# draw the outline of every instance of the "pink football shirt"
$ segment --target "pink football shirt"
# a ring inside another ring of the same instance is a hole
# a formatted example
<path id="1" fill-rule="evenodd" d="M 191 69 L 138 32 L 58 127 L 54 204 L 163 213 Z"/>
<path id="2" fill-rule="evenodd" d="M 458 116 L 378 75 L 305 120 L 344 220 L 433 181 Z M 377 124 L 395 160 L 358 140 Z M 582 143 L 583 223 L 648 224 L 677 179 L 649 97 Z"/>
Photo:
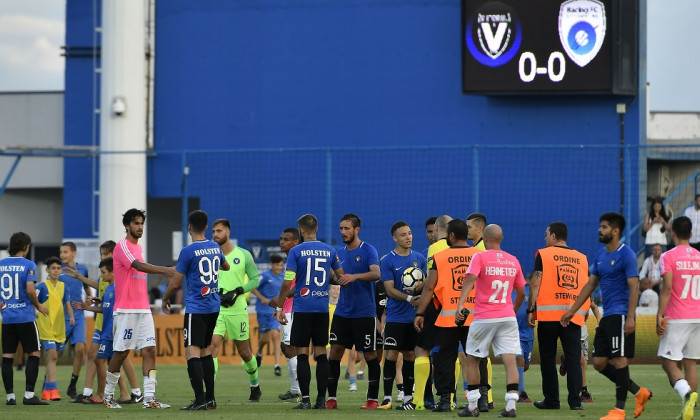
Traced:
<path id="1" fill-rule="evenodd" d="M 488 250 L 474 255 L 467 273 L 476 275 L 475 290 L 474 320 L 479 320 L 515 317 L 511 295 L 514 287 L 525 286 L 525 281 L 520 264 L 515 257 L 501 250 Z"/>
<path id="2" fill-rule="evenodd" d="M 115 296 L 114 313 L 150 313 L 150 306 L 148 298 L 147 283 L 146 274 L 131 267 L 132 261 L 139 261 L 143 262 L 142 249 L 139 244 L 133 244 L 124 237 L 116 246 L 113 253 L 113 260 L 115 292 Z"/>
<path id="3" fill-rule="evenodd" d="M 283 312 L 286 313 L 290 313 L 292 312 L 293 304 L 293 298 L 288 298 L 284 301 L 283 308 Z M 290 289 L 291 289 L 295 287 L 295 279 L 291 282 Z"/>
<path id="4" fill-rule="evenodd" d="M 660 263 L 660 271 L 662 276 L 666 273 L 672 272 L 672 287 L 670 299 L 665 311 L 665 315 L 670 321 L 677 320 L 696 320 L 700 321 L 700 252 L 689 246 L 686 245 L 682 246 L 677 246 L 661 255 Z"/>

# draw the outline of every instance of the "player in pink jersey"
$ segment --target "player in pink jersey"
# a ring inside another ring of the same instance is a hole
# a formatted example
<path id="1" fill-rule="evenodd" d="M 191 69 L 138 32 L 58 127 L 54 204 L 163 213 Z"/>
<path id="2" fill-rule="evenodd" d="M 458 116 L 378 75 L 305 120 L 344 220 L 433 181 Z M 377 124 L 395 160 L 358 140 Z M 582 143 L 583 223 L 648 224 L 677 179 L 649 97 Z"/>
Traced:
<path id="1" fill-rule="evenodd" d="M 681 398 L 684 406 L 680 417 L 685 420 L 693 418 L 695 404 L 698 398 L 697 390 L 698 378 L 696 367 L 697 361 L 700 357 L 700 252 L 689 245 L 689 240 L 691 236 L 692 224 L 688 217 L 680 216 L 672 223 L 672 237 L 676 247 L 661 255 L 660 269 L 663 280 L 663 285 L 660 296 L 657 317 L 657 332 L 661 337 L 659 344 L 658 356 L 662 358 L 662 366 L 675 390 Z"/>
<path id="2" fill-rule="evenodd" d="M 113 398 L 116 385 L 119 379 L 121 366 L 131 349 L 141 350 L 143 359 L 144 393 L 143 408 L 169 408 L 170 406 L 155 399 L 156 378 L 155 359 L 155 329 L 148 299 L 146 273 L 163 274 L 172 279 L 176 273 L 173 267 L 154 266 L 143 261 L 142 248 L 137 242 L 142 236 L 146 216 L 142 210 L 132 208 L 124 214 L 122 222 L 126 231 L 126 237 L 117 244 L 113 253 L 115 285 L 114 323 L 114 340 L 113 344 L 114 354 L 109 364 L 106 381 L 104 404 L 110 408 L 122 408 Z"/>
<path id="3" fill-rule="evenodd" d="M 281 336 L 280 343 L 282 352 L 286 358 L 290 383 L 290 390 L 277 396 L 283 401 L 288 402 L 297 402 L 301 400 L 301 395 L 297 378 L 296 368 L 297 364 L 296 349 L 290 345 L 291 329 L 293 322 L 293 316 L 292 312 L 295 281 L 293 281 L 286 299 L 282 305 L 283 311 L 289 321 L 286 325 L 281 325 Z M 290 249 L 299 244 L 299 233 L 297 228 L 293 227 L 288 227 L 280 234 L 280 250 L 288 256 Z M 269 305 L 274 308 L 278 307 L 278 303 L 276 297 L 271 299 Z"/>
<path id="4" fill-rule="evenodd" d="M 520 264 L 515 257 L 501 250 L 500 245 L 503 238 L 502 230 L 498 225 L 492 224 L 484 228 L 483 237 L 486 251 L 475 254 L 468 269 L 457 308 L 462 307 L 471 290 L 475 287 L 474 319 L 470 327 L 465 351 L 467 355 L 468 389 L 467 398 L 469 402 L 468 407 L 457 414 L 461 417 L 475 417 L 479 416 L 478 401 L 481 395 L 479 389 L 480 376 L 479 371 L 479 360 L 489 355 L 489 346 L 493 346 L 494 354 L 501 357 L 506 370 L 506 407 L 498 417 L 516 417 L 516 403 L 518 399 L 518 374 L 515 356 L 521 353 L 518 326 L 515 313 L 524 300 L 525 294 L 525 281 Z M 455 322 L 459 324 L 464 322 L 465 316 L 459 312 L 455 316 Z M 517 292 L 515 302 L 510 301 L 513 289 Z"/>

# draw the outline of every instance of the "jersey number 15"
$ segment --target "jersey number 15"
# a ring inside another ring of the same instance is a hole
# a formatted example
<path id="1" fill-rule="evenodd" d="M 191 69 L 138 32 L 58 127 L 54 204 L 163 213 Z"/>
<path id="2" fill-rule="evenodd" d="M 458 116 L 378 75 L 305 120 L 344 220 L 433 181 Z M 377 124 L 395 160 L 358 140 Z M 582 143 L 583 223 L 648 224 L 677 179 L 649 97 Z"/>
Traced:
<path id="1" fill-rule="evenodd" d="M 306 266 L 306 276 L 305 283 L 307 286 L 310 285 L 311 278 L 313 277 L 314 282 L 317 286 L 321 287 L 325 284 L 327 275 L 326 271 L 321 265 L 327 262 L 327 258 L 314 258 L 312 263 L 312 259 L 308 259 Z M 314 266 L 312 271 L 312 265 Z"/>

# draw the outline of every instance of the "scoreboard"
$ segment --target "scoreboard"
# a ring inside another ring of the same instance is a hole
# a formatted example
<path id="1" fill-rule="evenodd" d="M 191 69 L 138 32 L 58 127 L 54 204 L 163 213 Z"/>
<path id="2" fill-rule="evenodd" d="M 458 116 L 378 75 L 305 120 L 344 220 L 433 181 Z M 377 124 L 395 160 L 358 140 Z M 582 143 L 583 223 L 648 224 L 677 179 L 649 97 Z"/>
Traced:
<path id="1" fill-rule="evenodd" d="M 462 0 L 462 84 L 464 93 L 489 94 L 546 93 L 594 93 L 635 94 L 637 90 L 638 70 L 638 0 L 503 0 L 499 1 L 481 0 Z"/>

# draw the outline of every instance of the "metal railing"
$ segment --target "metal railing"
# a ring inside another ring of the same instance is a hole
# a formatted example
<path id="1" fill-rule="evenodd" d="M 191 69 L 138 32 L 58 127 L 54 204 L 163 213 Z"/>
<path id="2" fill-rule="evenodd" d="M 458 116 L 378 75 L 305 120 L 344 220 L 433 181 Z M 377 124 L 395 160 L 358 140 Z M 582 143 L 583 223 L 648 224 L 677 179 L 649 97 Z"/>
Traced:
<path id="1" fill-rule="evenodd" d="M 666 197 L 663 201 L 663 205 L 667 206 L 670 201 L 681 192 L 692 182 L 694 182 L 694 192 L 693 197 L 698 194 L 700 179 L 700 172 L 695 172 L 690 176 L 677 188 Z M 629 239 L 631 239 L 636 232 L 640 231 L 645 221 L 645 216 L 642 217 L 639 222 L 626 233 L 623 237 L 623 242 L 629 243 Z M 643 243 L 636 253 L 638 255 L 645 251 L 645 246 Z M 693 205 L 692 201 L 687 205 Z M 685 206 L 684 209 L 688 206 Z"/>

